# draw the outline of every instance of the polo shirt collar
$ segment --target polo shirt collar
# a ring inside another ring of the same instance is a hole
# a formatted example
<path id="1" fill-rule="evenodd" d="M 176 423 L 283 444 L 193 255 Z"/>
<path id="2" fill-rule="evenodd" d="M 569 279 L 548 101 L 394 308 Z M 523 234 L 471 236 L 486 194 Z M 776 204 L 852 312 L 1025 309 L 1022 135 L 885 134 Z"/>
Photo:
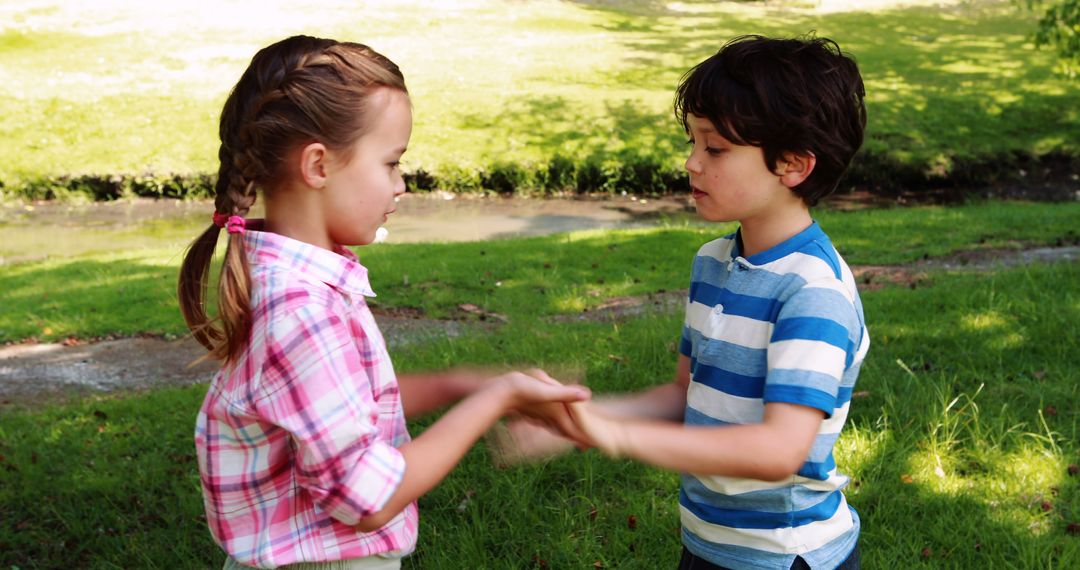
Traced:
<path id="1" fill-rule="evenodd" d="M 812 221 L 811 225 L 797 234 L 769 249 L 744 258 L 751 265 L 760 266 L 773 262 L 802 249 L 807 244 L 815 241 L 828 240 L 827 236 L 816 221 Z M 732 252 L 732 258 L 741 258 L 741 227 L 735 234 Z"/>
<path id="2" fill-rule="evenodd" d="M 376 296 L 370 285 L 367 269 L 361 264 L 354 253 L 340 245 L 332 251 L 274 233 L 262 231 L 253 231 L 252 227 L 261 228 L 261 224 L 253 224 L 249 222 L 248 229 L 243 233 L 249 265 L 272 265 L 296 272 L 308 278 L 320 281 L 336 289 L 349 293 L 372 297 Z"/>

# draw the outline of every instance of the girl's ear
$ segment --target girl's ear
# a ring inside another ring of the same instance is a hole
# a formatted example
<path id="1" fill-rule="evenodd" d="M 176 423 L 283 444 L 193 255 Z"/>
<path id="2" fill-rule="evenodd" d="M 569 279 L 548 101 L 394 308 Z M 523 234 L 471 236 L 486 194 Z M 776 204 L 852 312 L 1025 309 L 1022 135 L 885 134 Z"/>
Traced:
<path id="1" fill-rule="evenodd" d="M 802 154 L 792 153 L 784 153 L 777 166 L 777 173 L 780 177 L 781 183 L 790 188 L 794 188 L 803 182 L 812 172 L 816 164 L 816 157 L 810 150 Z"/>
<path id="2" fill-rule="evenodd" d="M 322 143 L 314 142 L 302 147 L 298 156 L 300 177 L 307 186 L 314 188 L 322 188 L 326 185 L 327 177 L 327 165 L 329 157 L 328 149 Z"/>

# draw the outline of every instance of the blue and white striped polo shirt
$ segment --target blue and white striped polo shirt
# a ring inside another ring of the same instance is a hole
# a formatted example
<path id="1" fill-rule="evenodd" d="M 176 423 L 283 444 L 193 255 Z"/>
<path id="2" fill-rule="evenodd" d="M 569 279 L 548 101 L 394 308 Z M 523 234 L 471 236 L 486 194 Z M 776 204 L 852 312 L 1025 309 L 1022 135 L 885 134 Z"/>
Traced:
<path id="1" fill-rule="evenodd" d="M 821 409 L 826 415 L 807 459 L 795 476 L 779 482 L 683 473 L 680 504 L 684 544 L 694 555 L 732 569 L 789 568 L 798 554 L 814 568 L 834 568 L 853 550 L 859 534 L 859 517 L 847 504 L 842 491 L 850 479 L 837 471 L 832 450 L 847 417 L 853 387 L 869 343 L 862 308 L 852 273 L 816 222 L 801 233 L 764 252 L 747 257 L 740 255 L 737 233 L 705 244 L 695 256 L 680 350 L 691 359 L 691 379 L 687 396 L 685 424 L 715 426 L 762 422 L 766 402 L 783 402 Z"/>

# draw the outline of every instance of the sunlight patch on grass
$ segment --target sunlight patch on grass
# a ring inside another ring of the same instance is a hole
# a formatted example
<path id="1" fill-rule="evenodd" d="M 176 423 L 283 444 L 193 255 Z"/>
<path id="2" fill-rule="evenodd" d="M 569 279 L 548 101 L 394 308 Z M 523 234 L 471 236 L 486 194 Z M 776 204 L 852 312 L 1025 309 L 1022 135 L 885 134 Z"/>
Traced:
<path id="1" fill-rule="evenodd" d="M 895 443 L 892 431 L 887 426 L 888 422 L 887 417 L 883 415 L 878 419 L 885 425 L 862 425 L 852 422 L 846 426 L 837 442 L 833 452 L 837 463 L 845 466 L 845 471 L 849 473 L 856 472 L 863 472 L 869 464 L 879 459 L 887 448 Z"/>
<path id="2" fill-rule="evenodd" d="M 1007 319 L 997 311 L 992 310 L 984 312 L 972 314 L 962 315 L 960 323 L 962 328 L 972 331 L 1001 328 L 1006 326 L 1012 324 L 1011 319 Z"/>
<path id="3" fill-rule="evenodd" d="M 1020 348 L 1026 344 L 1027 340 L 1026 336 L 1021 332 L 1014 331 L 1007 334 L 999 335 L 987 341 L 987 347 L 996 350 L 1006 350 Z"/>

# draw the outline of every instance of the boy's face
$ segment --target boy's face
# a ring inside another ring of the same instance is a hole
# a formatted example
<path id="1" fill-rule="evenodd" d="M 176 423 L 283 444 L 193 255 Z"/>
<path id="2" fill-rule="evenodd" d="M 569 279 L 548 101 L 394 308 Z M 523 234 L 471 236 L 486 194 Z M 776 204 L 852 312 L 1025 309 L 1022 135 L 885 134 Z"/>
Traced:
<path id="1" fill-rule="evenodd" d="M 692 150 L 685 163 L 697 211 L 702 218 L 709 221 L 738 221 L 744 224 L 753 220 L 765 221 L 797 197 L 781 180 L 781 176 L 766 167 L 762 149 L 754 146 L 733 144 L 719 134 L 709 119 L 689 113 L 687 120 L 691 138 Z"/>

